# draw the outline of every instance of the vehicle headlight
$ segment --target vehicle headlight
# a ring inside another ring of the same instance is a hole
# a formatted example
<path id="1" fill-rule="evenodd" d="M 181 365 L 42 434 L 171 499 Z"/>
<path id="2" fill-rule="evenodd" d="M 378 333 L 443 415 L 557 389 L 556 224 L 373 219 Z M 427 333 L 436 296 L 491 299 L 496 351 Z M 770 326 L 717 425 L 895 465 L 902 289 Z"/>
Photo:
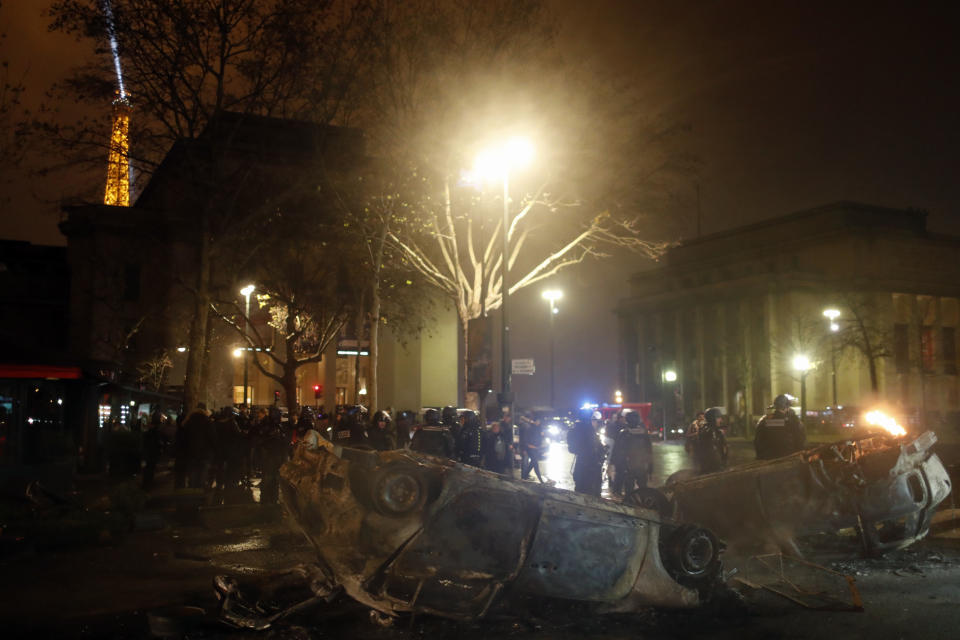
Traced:
<path id="1" fill-rule="evenodd" d="M 557 436 L 560 432 L 560 427 L 555 424 L 551 424 L 548 428 L 548 432 L 552 435 Z"/>

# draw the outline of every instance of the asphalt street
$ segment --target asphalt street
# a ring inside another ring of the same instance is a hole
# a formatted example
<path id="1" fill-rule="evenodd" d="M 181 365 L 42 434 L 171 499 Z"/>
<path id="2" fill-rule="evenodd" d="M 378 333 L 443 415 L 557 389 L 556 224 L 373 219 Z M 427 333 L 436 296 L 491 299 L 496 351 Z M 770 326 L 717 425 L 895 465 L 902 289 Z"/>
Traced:
<path id="1" fill-rule="evenodd" d="M 228 574 L 243 584 L 256 582 L 296 565 L 313 561 L 314 550 L 279 509 L 253 504 L 224 507 L 198 507 L 198 494 L 172 492 L 169 471 L 164 472 L 132 531 L 80 543 L 62 517 L 49 523 L 61 531 L 42 545 L 27 540 L 17 549 L 0 554 L 0 576 L 6 596 L 0 603 L 4 637 L 124 638 L 169 637 L 214 638 L 321 638 L 340 637 L 417 640 L 428 637 L 474 640 L 488 637 L 586 639 L 665 638 L 699 636 L 726 638 L 800 638 L 833 636 L 883 638 L 922 637 L 953 637 L 960 622 L 960 512 L 950 497 L 940 508 L 935 532 L 912 547 L 875 559 L 858 558 L 856 540 L 849 536 L 825 536 L 813 545 L 808 559 L 836 572 L 826 587 L 840 599 L 852 600 L 849 584 L 855 584 L 863 610 L 815 610 L 768 591 L 750 588 L 736 580 L 748 574 L 750 558 L 726 558 L 728 582 L 737 596 L 687 612 L 655 610 L 623 616 L 594 616 L 573 602 L 567 606 L 545 603 L 520 617 L 498 616 L 479 622 L 453 622 L 422 615 L 385 624 L 348 598 L 291 617 L 264 634 L 227 628 L 216 620 L 217 603 L 212 586 L 215 575 Z M 679 441 L 656 442 L 654 485 L 692 464 Z M 571 488 L 572 457 L 561 442 L 553 446 L 543 464 L 544 475 L 561 488 Z M 731 464 L 753 459 L 750 442 L 731 441 Z"/>

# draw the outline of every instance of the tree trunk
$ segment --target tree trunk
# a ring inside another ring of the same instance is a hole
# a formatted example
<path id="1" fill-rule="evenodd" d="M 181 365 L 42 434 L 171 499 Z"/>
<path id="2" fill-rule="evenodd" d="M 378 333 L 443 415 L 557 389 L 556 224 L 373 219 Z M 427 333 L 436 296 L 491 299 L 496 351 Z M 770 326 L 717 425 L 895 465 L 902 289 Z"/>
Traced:
<path id="1" fill-rule="evenodd" d="M 461 389 L 463 394 L 459 400 L 459 406 L 466 407 L 466 396 L 469 391 L 469 366 L 470 362 L 469 353 L 469 321 L 461 318 L 460 323 L 460 328 L 462 335 L 462 348 L 463 366 L 461 371 L 462 381 Z"/>
<path id="2" fill-rule="evenodd" d="M 379 278 L 372 288 L 369 336 L 369 370 L 367 384 L 369 408 L 371 412 L 379 410 L 378 377 L 377 373 L 379 350 L 379 319 L 381 302 L 379 292 Z"/>
<path id="3" fill-rule="evenodd" d="M 204 363 L 208 356 L 206 340 L 209 311 L 210 249 L 206 221 L 201 226 L 201 239 L 198 255 L 198 265 L 196 291 L 194 298 L 194 315 L 191 321 L 186 372 L 184 383 L 184 411 L 188 413 L 195 408 L 205 394 L 202 388 Z"/>
<path id="4" fill-rule="evenodd" d="M 299 408 L 297 400 L 297 378 L 296 374 L 297 366 L 294 360 L 292 367 L 289 362 L 284 365 L 284 370 L 282 383 L 287 403 L 290 423 L 291 425 L 295 424 L 299 415 Z"/>
<path id="5" fill-rule="evenodd" d="M 876 359 L 873 354 L 869 354 L 867 358 L 868 360 L 868 364 L 871 388 L 874 393 L 877 393 L 879 389 L 877 372 Z"/>

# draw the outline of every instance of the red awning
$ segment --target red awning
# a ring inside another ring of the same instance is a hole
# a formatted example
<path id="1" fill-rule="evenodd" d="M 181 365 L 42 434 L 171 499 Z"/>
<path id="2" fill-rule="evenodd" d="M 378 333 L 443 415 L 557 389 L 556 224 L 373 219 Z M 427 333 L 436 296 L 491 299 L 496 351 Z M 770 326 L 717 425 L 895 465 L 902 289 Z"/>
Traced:
<path id="1" fill-rule="evenodd" d="M 0 378 L 37 379 L 79 379 L 83 376 L 80 367 L 70 366 L 40 365 L 0 364 Z"/>

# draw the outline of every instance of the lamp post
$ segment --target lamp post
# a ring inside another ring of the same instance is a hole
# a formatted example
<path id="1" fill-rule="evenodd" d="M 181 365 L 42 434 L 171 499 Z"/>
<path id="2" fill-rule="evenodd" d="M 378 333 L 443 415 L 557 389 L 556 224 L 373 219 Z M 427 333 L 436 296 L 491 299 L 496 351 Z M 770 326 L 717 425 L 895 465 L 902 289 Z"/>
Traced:
<path id="1" fill-rule="evenodd" d="M 663 420 L 662 425 L 664 437 L 667 433 L 667 399 L 665 382 L 674 383 L 677 379 L 677 374 L 673 369 L 662 371 L 661 382 L 661 396 Z"/>
<path id="2" fill-rule="evenodd" d="M 558 314 L 559 310 L 555 303 L 562 298 L 563 294 L 561 290 L 554 289 L 543 291 L 542 297 L 549 302 L 550 312 L 550 323 L 549 327 L 550 339 L 550 407 L 555 409 L 555 346 L 554 323 L 554 317 Z"/>
<path id="3" fill-rule="evenodd" d="M 498 398 L 500 406 L 509 408 L 512 421 L 512 412 L 513 396 L 511 390 L 511 374 L 509 319 L 509 303 L 508 266 L 510 225 L 509 204 L 509 174 L 511 169 L 523 168 L 529 164 L 533 156 L 533 145 L 524 138 L 514 137 L 502 144 L 486 149 L 477 156 L 474 166 L 474 173 L 489 180 L 502 180 L 503 192 L 503 200 L 501 281 L 501 392 Z"/>
<path id="4" fill-rule="evenodd" d="M 831 369 L 832 391 L 832 405 L 835 410 L 838 404 L 837 382 L 836 359 L 836 334 L 839 330 L 839 326 L 836 320 L 842 313 L 834 308 L 828 308 L 823 311 L 823 316 L 829 320 L 829 328 L 831 332 Z"/>
<path id="5" fill-rule="evenodd" d="M 256 287 L 252 284 L 248 284 L 239 291 L 245 297 L 245 319 L 244 332 L 245 336 L 249 335 L 248 329 L 250 313 L 250 296 Z M 249 362 L 249 349 L 247 349 L 244 356 L 243 391 L 243 402 L 244 406 L 249 406 L 248 386 Z"/>
<path id="6" fill-rule="evenodd" d="M 806 377 L 808 372 L 812 365 L 808 357 L 803 354 L 796 354 L 793 359 L 793 368 L 799 372 L 801 384 L 800 397 L 801 423 L 805 419 L 806 398 Z"/>

